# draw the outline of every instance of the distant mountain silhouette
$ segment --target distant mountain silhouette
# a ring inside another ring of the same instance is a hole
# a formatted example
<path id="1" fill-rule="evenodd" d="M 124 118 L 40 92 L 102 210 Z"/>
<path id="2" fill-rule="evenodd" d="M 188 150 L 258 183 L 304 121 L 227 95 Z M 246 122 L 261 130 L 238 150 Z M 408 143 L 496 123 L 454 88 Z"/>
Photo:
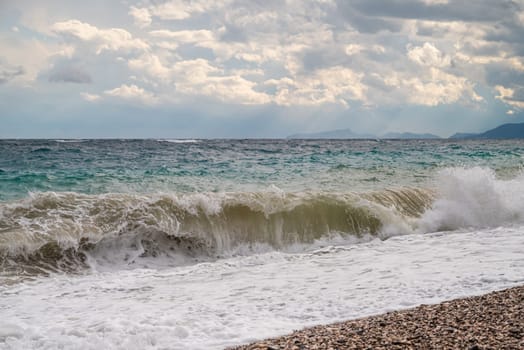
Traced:
<path id="1" fill-rule="evenodd" d="M 481 138 L 524 138 L 524 123 L 513 123 L 511 124 L 504 124 L 500 126 L 493 129 L 487 131 L 478 136 Z"/>
<path id="2" fill-rule="evenodd" d="M 377 138 L 373 135 L 365 134 L 361 134 L 355 133 L 349 129 L 340 129 L 336 130 L 314 133 L 302 133 L 291 135 L 286 138 L 290 139 L 362 139 Z"/>
<path id="3" fill-rule="evenodd" d="M 478 137 L 479 134 L 471 133 L 456 133 L 449 137 L 451 139 L 461 139 L 474 138 Z"/>
<path id="4" fill-rule="evenodd" d="M 456 133 L 448 138 L 450 139 L 501 139 L 524 138 L 524 123 L 507 123 L 482 133 Z M 349 129 L 339 129 L 335 130 L 313 133 L 300 133 L 288 136 L 287 139 L 376 139 L 377 136 L 369 134 L 362 134 L 356 133 Z M 424 133 L 420 134 L 408 132 L 395 132 L 385 134 L 380 137 L 382 139 L 439 139 L 440 137 L 434 134 Z"/>
<path id="5" fill-rule="evenodd" d="M 432 134 L 426 133 L 420 134 L 408 132 L 405 132 L 401 133 L 387 133 L 380 137 L 383 139 L 439 139 L 442 137 Z"/>
<path id="6" fill-rule="evenodd" d="M 505 139 L 524 138 L 524 123 L 507 123 L 499 126 L 495 128 L 479 134 L 475 134 L 459 133 L 453 135 L 449 138 L 462 139 Z"/>

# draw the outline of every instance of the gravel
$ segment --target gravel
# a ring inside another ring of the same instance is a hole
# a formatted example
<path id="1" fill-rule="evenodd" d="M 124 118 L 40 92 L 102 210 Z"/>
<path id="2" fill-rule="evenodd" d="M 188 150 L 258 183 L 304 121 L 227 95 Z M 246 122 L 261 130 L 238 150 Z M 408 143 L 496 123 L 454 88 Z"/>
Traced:
<path id="1" fill-rule="evenodd" d="M 406 349 L 467 349 L 471 350 L 488 349 L 524 349 L 524 285 L 479 296 L 453 300 L 434 305 L 422 305 L 412 309 L 397 311 L 375 316 L 296 331 L 289 335 L 232 348 L 236 350 L 245 349 L 275 349 Z"/>

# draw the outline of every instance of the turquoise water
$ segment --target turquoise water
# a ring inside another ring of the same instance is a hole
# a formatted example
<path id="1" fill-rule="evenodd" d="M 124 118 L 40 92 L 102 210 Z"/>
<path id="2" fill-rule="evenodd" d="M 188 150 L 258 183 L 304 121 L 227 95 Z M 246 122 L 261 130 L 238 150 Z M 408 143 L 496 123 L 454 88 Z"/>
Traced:
<path id="1" fill-rule="evenodd" d="M 172 192 L 181 193 L 233 191 L 261 191 L 272 185 L 286 191 L 358 191 L 403 186 L 423 186 L 430 185 L 434 175 L 439 169 L 450 167 L 467 167 L 478 166 L 490 168 L 502 176 L 510 177 L 520 172 L 524 163 L 524 140 L 500 141 L 400 141 L 348 140 L 317 141 L 285 140 L 196 140 L 188 142 L 145 140 L 81 140 L 69 142 L 49 140 L 0 140 L 0 200 L 20 199 L 27 196 L 28 192 L 69 191 L 87 194 L 116 193 L 145 193 Z"/>

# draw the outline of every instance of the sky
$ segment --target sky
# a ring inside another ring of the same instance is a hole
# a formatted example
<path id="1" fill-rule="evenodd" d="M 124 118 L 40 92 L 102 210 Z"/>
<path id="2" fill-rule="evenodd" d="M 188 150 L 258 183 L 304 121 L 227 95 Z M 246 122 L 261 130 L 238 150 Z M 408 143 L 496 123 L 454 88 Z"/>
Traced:
<path id="1" fill-rule="evenodd" d="M 243 138 L 284 137 L 291 134 L 349 128 L 355 132 L 379 135 L 389 132 L 433 133 L 445 137 L 457 132 L 480 132 L 504 123 L 524 122 L 524 0 L 375 0 L 215 0 L 142 0 L 138 1 L 76 0 L 0 0 L 0 138 Z"/>

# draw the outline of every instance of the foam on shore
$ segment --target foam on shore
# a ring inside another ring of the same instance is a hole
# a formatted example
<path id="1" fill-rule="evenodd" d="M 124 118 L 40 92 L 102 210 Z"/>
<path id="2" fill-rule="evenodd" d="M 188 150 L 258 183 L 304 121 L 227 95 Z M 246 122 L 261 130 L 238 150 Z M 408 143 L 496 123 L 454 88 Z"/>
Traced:
<path id="1" fill-rule="evenodd" d="M 413 234 L 348 246 L 333 245 L 302 253 L 271 252 L 222 259 L 212 262 L 161 269 L 144 267 L 130 270 L 115 269 L 76 275 L 61 273 L 9 285 L 0 285 L 0 330 L 6 330 L 0 336 L 0 349 L 64 348 L 101 349 L 133 349 L 156 348 L 205 350 L 226 348 L 288 333 L 296 329 L 361 317 L 493 291 L 524 284 L 523 227 L 515 227 L 456 233 Z"/>
<path id="2" fill-rule="evenodd" d="M 294 332 L 289 335 L 237 347 L 233 350 L 254 350 L 271 349 L 275 350 L 294 349 L 406 349 L 520 349 L 524 348 L 524 285 L 478 296 L 453 300 L 433 305 L 424 305 L 408 310 L 390 312 L 385 314 L 323 326 L 318 326 Z"/>

